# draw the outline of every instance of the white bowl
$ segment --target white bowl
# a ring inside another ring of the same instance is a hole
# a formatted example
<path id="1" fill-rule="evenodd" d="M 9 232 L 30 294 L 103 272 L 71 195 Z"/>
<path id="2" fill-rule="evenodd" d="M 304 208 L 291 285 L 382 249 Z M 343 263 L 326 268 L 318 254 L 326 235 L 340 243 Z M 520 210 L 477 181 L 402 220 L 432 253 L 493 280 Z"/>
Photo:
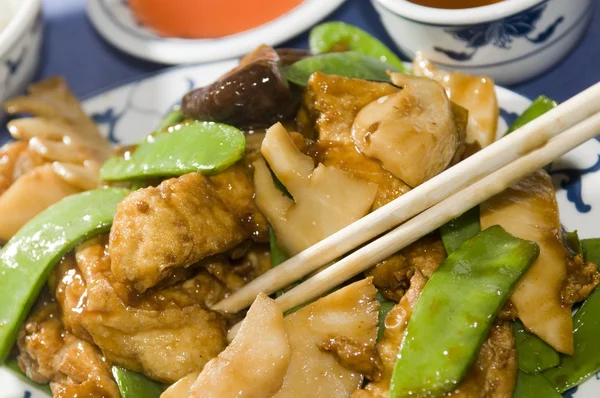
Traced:
<path id="1" fill-rule="evenodd" d="M 33 79 L 39 63 L 43 31 L 43 21 L 41 11 L 41 0 L 1 0 L 0 7 L 4 13 L 7 7 L 12 14 L 5 28 L 0 31 L 0 103 L 24 90 L 25 86 Z"/>
<path id="2" fill-rule="evenodd" d="M 411 58 L 420 50 L 426 58 L 447 69 L 459 69 L 472 74 L 481 74 L 491 76 L 500 84 L 512 84 L 526 80 L 545 71 L 559 61 L 577 42 L 584 32 L 593 14 L 594 0 L 507 0 L 487 6 L 456 10 L 439 9 L 421 6 L 404 0 L 371 0 L 379 13 L 384 26 L 401 50 Z"/>

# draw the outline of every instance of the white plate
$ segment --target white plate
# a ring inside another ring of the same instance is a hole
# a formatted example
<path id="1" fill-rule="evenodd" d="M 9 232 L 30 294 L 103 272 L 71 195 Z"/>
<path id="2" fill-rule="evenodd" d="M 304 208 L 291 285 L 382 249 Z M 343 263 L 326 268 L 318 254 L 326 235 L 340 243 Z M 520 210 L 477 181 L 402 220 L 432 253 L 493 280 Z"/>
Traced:
<path id="1" fill-rule="evenodd" d="M 294 9 L 274 20 L 251 30 L 215 39 L 196 39 L 162 38 L 138 23 L 134 18 L 125 0 L 88 0 L 88 14 L 95 27 L 105 39 L 118 48 L 130 54 L 146 60 L 168 64 L 181 64 L 214 61 L 237 57 L 249 52 L 261 44 L 274 46 L 287 40 L 310 28 L 341 5 L 346 0 L 305 0 Z"/>
<path id="2" fill-rule="evenodd" d="M 193 88 L 207 85 L 236 65 L 238 61 L 226 61 L 212 64 L 174 67 L 135 81 L 109 89 L 101 93 L 89 97 L 83 101 L 85 109 L 96 121 L 104 134 L 108 136 L 115 142 L 126 144 L 136 143 L 152 131 L 162 117 L 185 93 Z M 555 180 L 562 223 L 570 230 L 577 229 L 583 238 L 600 237 L 600 224 L 594 220 L 600 220 L 600 156 L 600 141 L 596 139 L 588 142 L 569 153 L 552 165 L 551 172 Z M 497 93 L 501 110 L 499 121 L 499 133 L 503 134 L 506 128 L 530 103 L 529 99 L 498 86 Z M 47 397 L 44 393 L 39 392 L 24 384 L 7 371 L 0 368 L 0 398 L 26 398 Z M 579 398 L 600 397 L 600 373 L 574 391 L 567 392 L 564 396 Z"/>

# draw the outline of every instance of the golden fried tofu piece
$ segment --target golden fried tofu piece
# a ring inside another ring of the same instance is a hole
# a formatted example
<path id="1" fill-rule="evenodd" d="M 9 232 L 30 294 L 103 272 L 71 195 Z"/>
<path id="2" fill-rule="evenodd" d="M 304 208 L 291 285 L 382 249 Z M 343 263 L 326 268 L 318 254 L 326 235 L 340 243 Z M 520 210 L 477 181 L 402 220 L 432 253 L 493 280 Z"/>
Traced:
<path id="1" fill-rule="evenodd" d="M 223 316 L 207 309 L 206 303 L 219 301 L 226 292 L 224 286 L 205 271 L 188 280 L 172 286 L 140 295 L 131 290 L 128 285 L 116 281 L 111 273 L 110 258 L 107 253 L 107 237 L 100 237 L 85 243 L 76 249 L 76 266 L 72 261 L 69 267 L 62 267 L 63 274 L 58 276 L 57 298 L 63 314 L 68 314 L 68 326 L 73 333 L 85 332 L 81 338 L 87 338 L 94 342 L 110 362 L 142 373 L 155 380 L 166 383 L 172 383 L 192 372 L 199 372 L 209 360 L 217 356 L 226 346 L 226 322 Z"/>
<path id="2" fill-rule="evenodd" d="M 227 251 L 232 249 L 249 236 L 240 223 L 237 215 L 231 212 L 215 191 L 207 178 L 197 173 L 191 173 L 186 175 L 164 181 L 157 187 L 144 188 L 134 192 L 126 198 L 118 205 L 110 235 L 109 251 L 112 261 L 112 272 L 118 280 L 130 282 L 137 291 L 142 292 L 153 286 L 173 273 L 175 269 L 189 266 L 206 257 Z M 233 184 L 232 190 L 238 189 Z"/>
<path id="3" fill-rule="evenodd" d="M 29 378 L 36 382 L 44 384 L 49 382 L 54 397 L 96 397 L 119 398 L 120 394 L 116 384 L 112 378 L 109 365 L 102 356 L 99 350 L 92 344 L 79 338 L 65 330 L 61 322 L 57 304 L 52 302 L 42 304 L 41 308 L 33 312 L 26 321 L 19 333 L 17 341 L 20 352 L 18 359 L 19 365 Z"/>

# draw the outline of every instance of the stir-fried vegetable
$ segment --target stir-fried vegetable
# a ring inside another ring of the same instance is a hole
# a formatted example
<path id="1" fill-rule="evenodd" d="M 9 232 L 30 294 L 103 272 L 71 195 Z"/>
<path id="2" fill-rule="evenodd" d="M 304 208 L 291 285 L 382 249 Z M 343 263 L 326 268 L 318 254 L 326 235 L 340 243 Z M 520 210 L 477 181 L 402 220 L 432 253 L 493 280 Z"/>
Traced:
<path id="1" fill-rule="evenodd" d="M 582 305 L 573 318 L 574 340 L 574 352 L 573 356 L 561 355 L 561 363 L 558 367 L 547 370 L 543 374 L 559 392 L 563 392 L 583 382 L 600 369 L 600 340 L 597 336 L 600 336 L 600 290 L 596 289 Z M 581 242 L 584 249 L 587 261 L 600 262 L 600 239 L 585 239 Z"/>
<path id="2" fill-rule="evenodd" d="M 482 229 L 495 225 L 500 225 L 510 233 L 521 238 L 536 242 L 540 247 L 540 254 L 538 258 L 519 282 L 511 297 L 511 303 L 515 306 L 519 318 L 527 330 L 537 335 L 557 351 L 569 354 L 573 353 L 573 337 L 572 316 L 570 306 L 563 303 L 561 290 L 566 279 L 569 255 L 563 244 L 560 234 L 561 226 L 555 192 L 551 177 L 543 170 L 538 170 L 517 182 L 504 191 L 480 204 L 481 217 L 480 221 Z"/>
<path id="3" fill-rule="evenodd" d="M 387 316 L 392 309 L 395 305 L 395 303 L 390 301 L 380 301 L 379 313 L 378 318 L 378 329 L 377 342 L 379 342 L 383 337 L 385 330 L 385 320 Z"/>
<path id="4" fill-rule="evenodd" d="M 391 73 L 392 82 L 402 90 L 378 99 L 363 107 L 358 113 L 352 125 L 352 139 L 358 150 L 365 155 L 379 160 L 384 168 L 410 186 L 415 187 L 443 171 L 460 152 L 461 144 L 464 140 L 466 123 L 460 122 L 466 119 L 466 111 L 450 102 L 442 85 L 430 79 L 398 73 Z"/>
<path id="5" fill-rule="evenodd" d="M 254 176 L 256 195 L 256 204 L 266 217 L 276 233 L 279 245 L 290 255 L 296 254 L 362 217 L 367 214 L 373 203 L 377 190 L 377 185 L 355 177 L 350 174 L 338 169 L 320 164 L 315 168 L 313 159 L 300 152 L 283 126 L 278 123 L 269 129 L 262 144 L 261 151 L 276 176 L 285 186 L 293 197 L 289 198 L 275 186 L 270 171 L 262 158 L 254 163 L 255 171 Z"/>
<path id="6" fill-rule="evenodd" d="M 427 394 L 439 396 L 449 391 L 462 379 L 476 355 L 491 326 L 495 316 L 507 299 L 518 281 L 538 255 L 539 249 L 535 243 L 515 238 L 499 226 L 494 226 L 483 231 L 463 244 L 446 259 L 434 273 L 425 287 L 407 327 L 407 332 L 400 349 L 391 382 L 391 397 L 406 397 L 412 394 Z"/>
<path id="7" fill-rule="evenodd" d="M 275 235 L 273 228 L 269 228 L 269 240 L 271 259 L 271 263 L 272 267 L 277 266 L 282 263 L 288 259 L 288 257 L 285 253 L 279 246 L 277 243 Z"/>
<path id="8" fill-rule="evenodd" d="M 396 71 L 396 68 L 375 58 L 357 52 L 349 51 L 350 52 L 332 53 L 327 53 L 306 58 L 293 64 L 285 69 L 285 74 L 288 80 L 300 86 L 306 86 L 309 78 L 313 73 L 317 72 L 367 80 L 390 81 L 387 70 Z"/>
<path id="9" fill-rule="evenodd" d="M 439 230 L 440 232 L 441 238 L 447 253 L 449 254 L 453 252 L 466 241 L 476 235 L 480 232 L 480 218 L 479 207 L 477 206 L 458 217 L 442 226 Z"/>
<path id="10" fill-rule="evenodd" d="M 403 63 L 391 50 L 377 39 L 366 32 L 354 26 L 341 22 L 326 22 L 315 27 L 310 31 L 309 42 L 310 50 L 315 53 L 320 53 L 344 51 L 355 51 L 378 59 L 382 62 L 386 62 L 393 66 L 402 72 L 407 72 Z"/>
<path id="11" fill-rule="evenodd" d="M 5 360 L 13 345 L 17 331 L 27 315 L 54 265 L 60 260 L 62 256 L 82 240 L 108 230 L 112 224 L 117 204 L 130 192 L 124 189 L 110 188 L 90 191 L 68 197 L 50 207 L 30 221 L 0 250 L 0 275 L 2 275 L 3 288 L 1 292 L 5 304 L 0 307 L 0 363 Z"/>
<path id="12" fill-rule="evenodd" d="M 163 117 L 157 126 L 155 130 L 156 133 L 161 133 L 164 129 L 182 122 L 184 120 L 184 116 L 182 112 L 179 107 L 175 107 L 175 108 Z"/>
<path id="13" fill-rule="evenodd" d="M 545 113 L 558 105 L 558 103 L 543 95 L 536 98 L 531 104 L 513 123 L 509 128 L 505 135 L 509 134 Z"/>
<path id="14" fill-rule="evenodd" d="M 539 374 L 530 375 L 519 370 L 516 388 L 513 394 L 513 398 L 561 398 L 561 395 L 552 386 L 545 377 Z"/>
<path id="15" fill-rule="evenodd" d="M 559 355 L 555 350 L 534 334 L 527 332 L 523 327 L 522 323 L 518 322 L 513 322 L 513 330 L 515 337 L 518 354 L 518 359 L 519 369 L 529 374 L 535 374 L 554 367 L 560 363 Z"/>
<path id="16" fill-rule="evenodd" d="M 120 392 L 122 398 L 159 398 L 163 390 L 161 385 L 148 379 L 141 374 L 116 366 L 112 366 L 112 373 Z"/>
<path id="17" fill-rule="evenodd" d="M 211 122 L 191 122 L 170 127 L 166 133 L 149 136 L 135 151 L 125 153 L 125 156 L 116 156 L 109 159 L 102 167 L 100 171 L 100 176 L 103 180 L 116 181 L 156 176 L 170 176 L 181 175 L 192 172 L 199 172 L 205 174 L 215 174 L 225 169 L 241 159 L 245 150 L 245 139 L 243 133 L 235 127 Z"/>
<path id="18" fill-rule="evenodd" d="M 241 128 L 252 128 L 268 126 L 278 121 L 286 120 L 296 113 L 299 104 L 292 92 L 282 70 L 282 65 L 284 61 L 275 50 L 267 46 L 262 45 L 240 60 L 239 66 L 220 77 L 217 81 L 207 86 L 195 89 L 184 95 L 181 101 L 181 108 L 185 117 L 200 120 L 208 120 L 232 125 Z"/>
<path id="19" fill-rule="evenodd" d="M 585 255 L 586 261 L 590 261 L 600 265 L 600 238 L 595 238 L 593 239 L 585 239 L 581 240 L 581 244 L 583 251 Z"/>

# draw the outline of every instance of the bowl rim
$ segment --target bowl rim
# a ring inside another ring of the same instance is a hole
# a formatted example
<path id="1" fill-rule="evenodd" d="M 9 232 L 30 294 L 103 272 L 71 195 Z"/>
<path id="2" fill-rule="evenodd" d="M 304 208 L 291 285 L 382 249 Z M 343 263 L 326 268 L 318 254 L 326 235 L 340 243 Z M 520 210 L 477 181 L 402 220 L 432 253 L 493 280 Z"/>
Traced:
<path id="1" fill-rule="evenodd" d="M 551 0 L 506 0 L 489 5 L 464 9 L 443 9 L 424 6 L 409 2 L 408 0 L 373 0 L 388 11 L 400 17 L 420 23 L 430 25 L 452 26 L 478 24 L 501 19 L 518 13 L 535 6 Z"/>
<path id="2" fill-rule="evenodd" d="M 8 24 L 0 33 L 0 57 L 4 55 L 13 45 L 24 32 L 29 28 L 32 21 L 36 18 L 41 7 L 41 0 L 23 0 L 10 20 Z"/>

